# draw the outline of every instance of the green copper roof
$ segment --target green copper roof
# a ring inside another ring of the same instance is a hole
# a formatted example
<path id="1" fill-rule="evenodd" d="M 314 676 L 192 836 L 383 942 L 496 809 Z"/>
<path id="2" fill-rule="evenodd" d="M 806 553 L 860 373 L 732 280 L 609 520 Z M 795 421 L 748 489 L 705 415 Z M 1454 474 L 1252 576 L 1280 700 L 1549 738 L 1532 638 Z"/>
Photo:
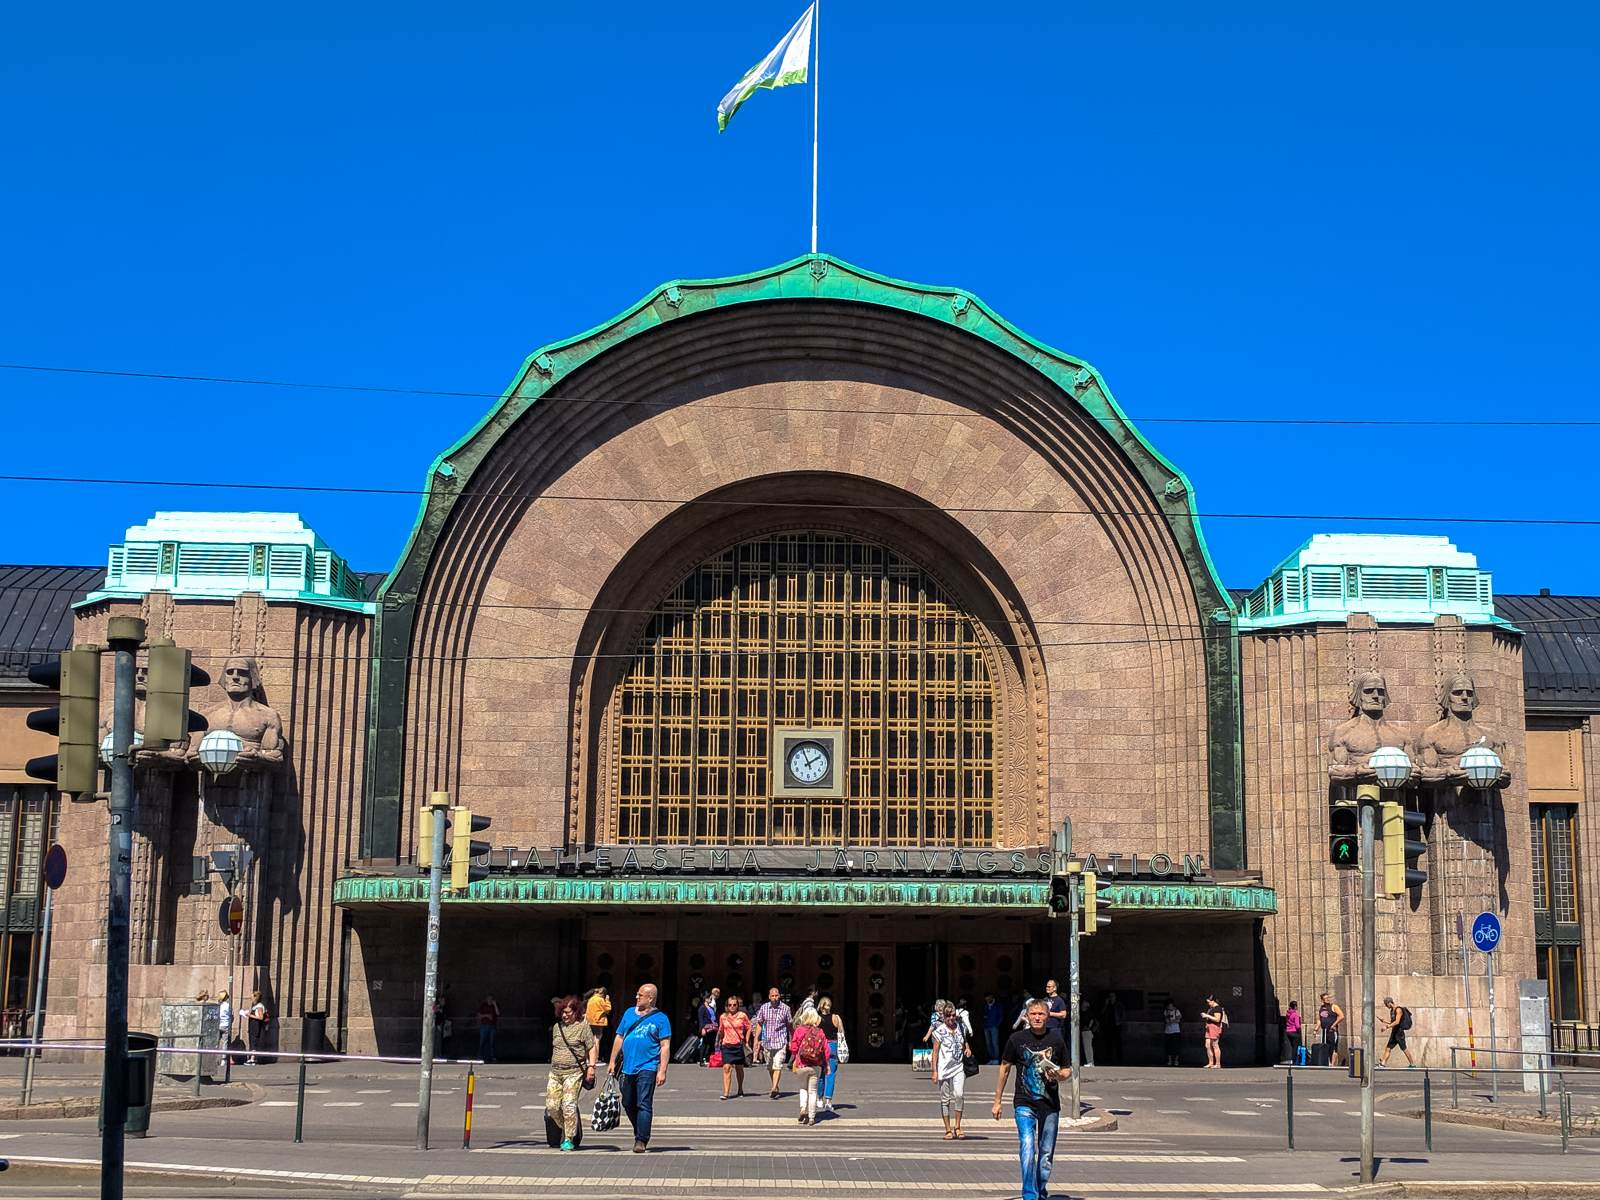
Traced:
<path id="1" fill-rule="evenodd" d="M 1438 615 L 1456 615 L 1467 625 L 1510 625 L 1495 614 L 1491 574 L 1479 568 L 1475 555 L 1460 550 L 1444 536 L 1397 534 L 1316 534 L 1282 561 L 1261 585 L 1240 602 L 1238 624 L 1242 631 L 1316 622 L 1343 623 L 1350 612 L 1364 612 L 1384 623 L 1431 623 Z"/>
<path id="2" fill-rule="evenodd" d="M 124 541 L 110 546 L 105 584 L 80 603 L 89 604 L 108 598 L 137 597 L 156 590 L 186 599 L 231 598 L 245 592 L 259 593 L 269 601 L 289 601 L 371 613 L 374 607 L 363 600 L 363 580 L 297 514 L 269 512 L 157 512 L 148 522 L 127 528 Z"/>

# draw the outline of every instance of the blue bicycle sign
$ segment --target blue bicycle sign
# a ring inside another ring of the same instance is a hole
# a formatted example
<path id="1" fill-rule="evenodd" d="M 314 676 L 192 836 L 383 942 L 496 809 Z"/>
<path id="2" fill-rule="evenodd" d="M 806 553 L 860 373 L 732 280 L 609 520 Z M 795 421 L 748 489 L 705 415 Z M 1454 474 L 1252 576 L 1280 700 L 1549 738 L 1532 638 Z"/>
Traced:
<path id="1" fill-rule="evenodd" d="M 1492 953 L 1497 949 L 1502 933 L 1501 922 L 1495 914 L 1486 911 L 1479 914 L 1473 922 L 1471 929 L 1472 943 L 1477 950 L 1486 953 Z"/>

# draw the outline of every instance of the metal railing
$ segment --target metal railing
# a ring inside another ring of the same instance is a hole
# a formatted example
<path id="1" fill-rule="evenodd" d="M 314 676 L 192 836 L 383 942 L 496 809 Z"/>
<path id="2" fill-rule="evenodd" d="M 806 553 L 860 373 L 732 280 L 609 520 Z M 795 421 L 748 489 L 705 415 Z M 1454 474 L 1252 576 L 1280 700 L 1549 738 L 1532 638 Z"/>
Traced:
<path id="1" fill-rule="evenodd" d="M 308 1064 L 336 1062 L 368 1062 L 398 1065 L 420 1065 L 422 1058 L 413 1056 L 361 1055 L 330 1053 L 303 1053 L 273 1050 L 269 1053 L 271 1058 L 298 1062 L 293 1143 L 304 1143 L 304 1114 Z M 434 1058 L 433 1065 L 464 1065 L 468 1069 L 464 1080 L 463 1149 L 470 1149 L 476 1066 L 485 1065 L 485 1060 L 473 1058 L 450 1059 Z M 83 1041 L 38 1041 L 20 1039 L 0 1039 L 0 1049 L 15 1048 L 31 1051 L 52 1050 L 89 1054 L 104 1053 L 104 1043 Z M 205 1049 L 190 1045 L 182 1046 L 159 1044 L 143 1053 L 154 1056 L 163 1053 L 218 1057 L 240 1054 L 236 1049 Z M 196 1063 L 197 1093 L 200 1072 Z"/>
<path id="2" fill-rule="evenodd" d="M 1434 1075 L 1449 1075 L 1451 1083 L 1451 1108 L 1459 1109 L 1457 1082 L 1461 1076 L 1538 1074 L 1541 1082 L 1539 1116 L 1548 1118 L 1547 1099 L 1552 1083 L 1557 1102 L 1557 1115 L 1562 1153 L 1567 1153 L 1573 1129 L 1573 1083 L 1578 1080 L 1600 1081 L 1600 1068 L 1557 1068 L 1547 1065 L 1542 1068 L 1510 1067 L 1371 1067 L 1374 1082 L 1387 1075 L 1396 1082 L 1415 1078 L 1420 1070 L 1422 1082 L 1422 1117 L 1424 1146 L 1427 1151 L 1433 1152 L 1433 1105 Z M 1333 1073 L 1353 1079 L 1348 1065 L 1320 1067 L 1277 1064 L 1275 1068 L 1285 1072 L 1285 1112 L 1287 1149 L 1295 1150 L 1295 1075 L 1307 1073 L 1324 1076 Z M 1550 1059 L 1553 1054 L 1506 1050 L 1493 1053 Z M 1467 1048 L 1451 1047 L 1453 1058 L 1456 1051 L 1466 1052 Z M 1600 1059 L 1600 1054 L 1585 1057 Z"/>

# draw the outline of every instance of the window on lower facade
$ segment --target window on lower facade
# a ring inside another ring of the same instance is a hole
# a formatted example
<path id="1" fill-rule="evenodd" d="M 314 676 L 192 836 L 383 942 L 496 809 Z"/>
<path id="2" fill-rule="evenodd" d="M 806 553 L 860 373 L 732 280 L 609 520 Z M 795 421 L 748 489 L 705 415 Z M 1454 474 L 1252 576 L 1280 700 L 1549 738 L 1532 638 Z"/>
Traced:
<path id="1" fill-rule="evenodd" d="M 1576 805 L 1565 804 L 1534 804 L 1530 809 L 1533 898 L 1538 975 L 1549 986 L 1551 1018 L 1564 1021 L 1581 1021 L 1584 1008 L 1581 962 L 1580 882 L 1578 874 Z"/>

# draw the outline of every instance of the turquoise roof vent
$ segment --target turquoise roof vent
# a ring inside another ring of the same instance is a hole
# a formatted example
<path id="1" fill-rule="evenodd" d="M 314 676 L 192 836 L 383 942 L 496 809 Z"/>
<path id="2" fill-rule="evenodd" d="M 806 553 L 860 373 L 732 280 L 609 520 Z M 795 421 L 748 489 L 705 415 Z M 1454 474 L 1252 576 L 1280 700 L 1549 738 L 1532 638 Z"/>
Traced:
<path id="1" fill-rule="evenodd" d="M 266 599 L 328 605 L 354 611 L 373 612 L 373 606 L 364 601 L 363 580 L 294 513 L 259 513 L 159 512 L 145 524 L 127 528 L 125 540 L 110 547 L 106 581 L 102 590 L 89 594 L 84 603 L 112 597 L 131 597 L 162 590 L 184 598 L 230 598 L 244 592 L 261 593 Z"/>
<path id="2" fill-rule="evenodd" d="M 1343 622 L 1351 612 L 1366 612 L 1381 622 L 1429 623 L 1440 614 L 1458 615 L 1466 624 L 1508 624 L 1494 615 L 1491 574 L 1479 569 L 1475 555 L 1459 550 L 1444 536 L 1369 534 L 1318 534 L 1298 548 L 1240 603 L 1239 627 L 1248 629 L 1320 622 Z"/>

